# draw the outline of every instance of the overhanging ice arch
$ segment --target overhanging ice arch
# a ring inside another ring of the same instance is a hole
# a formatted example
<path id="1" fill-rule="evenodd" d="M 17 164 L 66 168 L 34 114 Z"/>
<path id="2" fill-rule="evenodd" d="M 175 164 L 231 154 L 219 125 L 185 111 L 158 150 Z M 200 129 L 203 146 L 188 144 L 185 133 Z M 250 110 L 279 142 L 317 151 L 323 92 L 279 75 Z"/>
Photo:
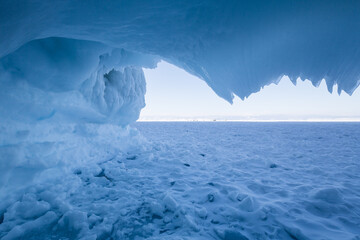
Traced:
<path id="1" fill-rule="evenodd" d="M 228 1 L 224 2 L 199 0 L 175 2 L 169 1 L 98 1 L 54 1 L 50 2 L 38 1 L 4 1 L 0 5 L 0 28 L 2 33 L 0 37 L 0 57 L 11 54 L 20 47 L 31 41 L 44 38 L 55 37 L 91 41 L 113 48 L 119 48 L 144 54 L 157 56 L 170 62 L 205 80 L 219 96 L 231 101 L 234 93 L 242 98 L 258 90 L 263 86 L 276 80 L 283 75 L 287 75 L 292 79 L 300 77 L 309 79 L 315 84 L 325 77 L 330 91 L 335 83 L 339 85 L 339 91 L 343 90 L 348 93 L 352 93 L 359 83 L 360 75 L 359 65 L 360 19 L 359 15 L 360 5 L 359 1 Z"/>

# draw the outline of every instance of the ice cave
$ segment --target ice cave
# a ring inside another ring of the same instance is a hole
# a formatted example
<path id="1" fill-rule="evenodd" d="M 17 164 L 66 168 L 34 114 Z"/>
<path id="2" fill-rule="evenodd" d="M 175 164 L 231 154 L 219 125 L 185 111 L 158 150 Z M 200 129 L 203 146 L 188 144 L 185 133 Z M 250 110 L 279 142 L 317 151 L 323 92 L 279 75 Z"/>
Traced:
<path id="1" fill-rule="evenodd" d="M 173 127 L 164 123 L 163 127 L 135 126 L 145 102 L 146 83 L 143 68 L 154 68 L 163 60 L 179 67 L 203 80 L 220 97 L 231 103 L 235 95 L 243 99 L 287 75 L 294 83 L 298 77 L 310 80 L 315 87 L 324 79 L 331 93 L 335 84 L 337 89 L 351 95 L 360 83 L 360 1 L 310 0 L 247 1 L 241 0 L 218 1 L 214 0 L 169 1 L 159 0 L 94 0 L 84 1 L 0 0 L 0 239 L 217 239 L 232 240 L 255 239 L 360 239 L 360 129 L 358 124 L 348 125 L 315 124 L 311 134 L 319 134 L 314 139 L 305 125 L 280 125 L 255 127 L 245 124 L 241 128 L 225 127 L 220 123 L 205 136 L 185 123 Z M 296 138 L 288 134 L 297 128 Z M 207 123 L 205 129 L 214 128 Z"/>

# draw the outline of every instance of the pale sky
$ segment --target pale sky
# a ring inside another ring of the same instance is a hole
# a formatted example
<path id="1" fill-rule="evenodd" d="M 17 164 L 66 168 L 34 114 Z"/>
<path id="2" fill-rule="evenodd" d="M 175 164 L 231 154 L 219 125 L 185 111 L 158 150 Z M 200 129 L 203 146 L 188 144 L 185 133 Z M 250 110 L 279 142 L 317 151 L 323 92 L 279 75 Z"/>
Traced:
<path id="1" fill-rule="evenodd" d="M 206 83 L 198 78 L 166 62 L 160 62 L 157 69 L 144 69 L 147 84 L 146 103 L 146 107 L 141 111 L 140 120 L 211 120 L 215 119 L 220 120 L 360 120 L 360 90 L 356 89 L 352 96 L 350 96 L 343 92 L 340 96 L 337 93 L 336 85 L 332 95 L 328 92 L 324 80 L 317 89 L 308 81 L 298 81 L 295 87 L 286 76 L 283 78 L 278 85 L 272 84 L 263 88 L 260 92 L 253 94 L 248 98 L 243 101 L 236 96 L 233 105 L 218 97 Z"/>

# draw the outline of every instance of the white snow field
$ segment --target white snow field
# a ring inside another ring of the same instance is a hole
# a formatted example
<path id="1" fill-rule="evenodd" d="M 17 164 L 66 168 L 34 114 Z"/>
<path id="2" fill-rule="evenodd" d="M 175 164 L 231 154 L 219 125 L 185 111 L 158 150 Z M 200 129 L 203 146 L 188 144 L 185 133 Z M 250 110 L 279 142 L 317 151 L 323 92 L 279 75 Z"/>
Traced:
<path id="1" fill-rule="evenodd" d="M 330 92 L 335 83 L 338 90 L 351 94 L 360 83 L 360 1 L 266 0 L 243 1 L 189 0 L 181 1 L 149 0 L 73 0 L 0 0 L 0 239 L 139 239 L 143 238 L 252 239 L 359 239 L 358 177 L 358 125 L 306 125 L 286 130 L 287 126 L 240 125 L 241 131 L 232 129 L 233 125 L 212 125 L 202 129 L 192 124 L 188 133 L 183 125 L 138 125 L 142 133 L 128 126 L 136 122 L 145 103 L 146 84 L 142 68 L 155 68 L 160 60 L 169 62 L 204 80 L 219 96 L 232 103 L 234 95 L 244 98 L 286 75 L 294 82 L 297 78 L 308 79 L 316 86 L 324 79 Z M 285 131 L 276 138 L 274 130 Z M 243 141 L 240 136 L 250 136 Z"/>
<path id="2" fill-rule="evenodd" d="M 228 240 L 257 239 L 343 239 L 355 240 L 360 239 L 360 166 L 359 123 L 275 123 L 167 122 L 144 122 L 134 124 L 149 142 L 144 142 L 141 148 L 134 148 L 108 156 L 99 157 L 97 164 L 85 164 L 64 175 L 55 169 L 44 171 L 39 181 L 24 191 L 16 201 L 11 201 L 1 214 L 0 239 L 190 239 L 224 239 Z"/>

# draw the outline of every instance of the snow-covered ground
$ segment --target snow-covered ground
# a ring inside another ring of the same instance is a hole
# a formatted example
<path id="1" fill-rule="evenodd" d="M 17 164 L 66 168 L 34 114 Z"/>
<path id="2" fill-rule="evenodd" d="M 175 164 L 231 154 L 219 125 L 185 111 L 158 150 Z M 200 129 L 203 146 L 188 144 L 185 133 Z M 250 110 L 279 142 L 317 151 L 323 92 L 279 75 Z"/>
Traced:
<path id="1" fill-rule="evenodd" d="M 109 158 L 100 159 L 97 163 L 83 164 L 69 172 L 60 173 L 53 170 L 45 171 L 39 181 L 26 188 L 16 199 L 0 204 L 0 239 L 180 239 L 224 239 L 228 240 L 253 239 L 360 239 L 360 123 L 248 123 L 214 122 L 141 122 L 134 125 L 146 139 L 141 146 L 129 148 L 126 152 L 120 152 Z"/>

